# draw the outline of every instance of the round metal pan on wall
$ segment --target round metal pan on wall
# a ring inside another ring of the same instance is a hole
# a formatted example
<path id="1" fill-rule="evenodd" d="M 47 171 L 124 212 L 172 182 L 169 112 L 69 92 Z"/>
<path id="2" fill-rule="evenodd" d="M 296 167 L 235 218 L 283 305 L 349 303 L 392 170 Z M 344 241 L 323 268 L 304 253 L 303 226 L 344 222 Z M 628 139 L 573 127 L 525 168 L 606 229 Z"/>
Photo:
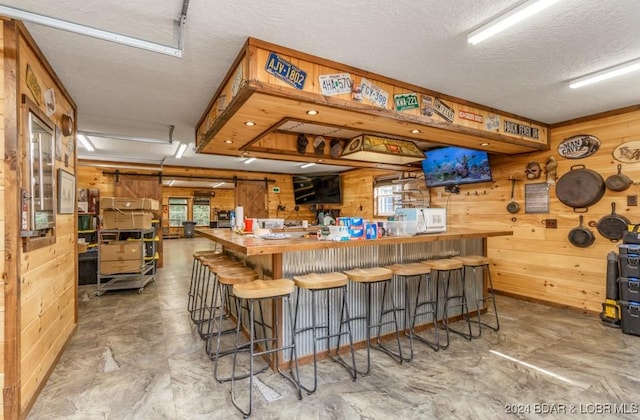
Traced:
<path id="1" fill-rule="evenodd" d="M 612 208 L 612 213 L 601 218 L 597 224 L 597 230 L 602 236 L 614 242 L 618 241 L 622 238 L 630 223 L 626 217 L 616 214 L 615 209 L 616 205 L 613 201 L 611 204 Z"/>
<path id="2" fill-rule="evenodd" d="M 598 202 L 604 195 L 606 188 L 605 182 L 601 175 L 594 171 L 586 168 L 584 165 L 573 165 L 571 170 L 560 177 L 556 184 L 556 194 L 559 200 L 564 204 L 573 208 L 576 213 L 579 210 L 586 212 L 590 206 Z"/>
<path id="3" fill-rule="evenodd" d="M 595 234 L 590 230 L 583 226 L 583 215 L 580 215 L 579 219 L 580 221 L 578 226 L 572 229 L 569 233 L 568 238 L 571 244 L 577 247 L 585 248 L 591 246 L 595 240 Z"/>
<path id="4" fill-rule="evenodd" d="M 622 165 L 618 163 L 617 168 L 617 174 L 609 176 L 606 180 L 606 187 L 613 191 L 619 192 L 628 189 L 632 185 L 633 181 L 626 175 L 621 173 Z"/>

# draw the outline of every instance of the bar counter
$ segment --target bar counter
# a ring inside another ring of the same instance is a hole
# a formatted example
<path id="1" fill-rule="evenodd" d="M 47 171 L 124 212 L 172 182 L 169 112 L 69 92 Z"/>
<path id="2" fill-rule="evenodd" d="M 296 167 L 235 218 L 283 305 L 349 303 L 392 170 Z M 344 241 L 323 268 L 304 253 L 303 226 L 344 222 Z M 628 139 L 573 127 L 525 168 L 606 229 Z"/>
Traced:
<path id="1" fill-rule="evenodd" d="M 510 230 L 475 230 L 455 228 L 449 228 L 447 232 L 409 236 L 389 236 L 371 240 L 327 241 L 318 240 L 313 228 L 309 228 L 310 237 L 294 237 L 282 239 L 267 239 L 255 237 L 250 234 L 237 234 L 228 229 L 203 229 L 196 229 L 196 233 L 220 244 L 225 252 L 258 272 L 259 277 L 264 279 L 289 278 L 314 272 L 320 273 L 378 266 L 386 266 L 398 263 L 409 263 L 440 258 L 448 258 L 458 255 L 487 255 L 487 237 L 509 236 L 514 233 Z M 364 313 L 364 292 L 350 282 L 348 286 L 348 300 L 352 316 Z M 302 326 L 310 324 L 313 309 L 308 294 L 303 294 L 300 301 Z M 312 341 L 310 336 L 300 338 L 297 343 L 299 356 L 306 356 L 312 353 Z M 360 348 L 366 337 L 364 323 L 353 325 L 354 342 L 358 342 Z M 399 304 L 405 303 L 404 288 L 399 282 L 393 281 L 392 288 L 395 301 Z M 291 328 L 279 307 L 271 316 L 276 316 L 283 321 L 285 332 Z M 425 327 L 434 321 L 428 316 L 424 316 L 417 324 Z M 482 278 L 477 280 L 476 286 L 486 294 L 486 287 Z M 483 310 L 474 302 L 469 302 L 469 311 Z M 302 229 L 291 230 L 292 235 L 300 235 Z M 411 292 L 415 293 L 415 285 L 411 285 Z M 316 311 L 321 311 L 324 305 L 319 305 Z M 319 352 L 327 351 L 327 348 L 320 348 Z M 453 313 L 449 316 L 456 316 L 460 314 Z M 383 330 L 382 334 L 391 333 Z M 286 229 L 280 232 L 287 233 Z"/>
<path id="2" fill-rule="evenodd" d="M 247 256 L 277 254 L 294 251 L 313 250 L 336 248 L 346 248 L 377 245 L 410 244 L 428 242 L 473 239 L 483 239 L 488 237 L 513 235 L 512 230 L 477 230 L 454 228 L 442 233 L 435 233 L 407 236 L 387 236 L 372 240 L 330 241 L 319 241 L 313 233 L 318 229 L 308 228 L 310 237 L 291 238 L 272 240 L 255 237 L 251 234 L 237 234 L 228 229 L 210 229 L 202 228 L 194 230 L 199 234 L 219 243 L 226 249 L 240 253 Z M 294 233 L 300 233 L 305 229 L 296 229 Z M 280 231 L 287 234 L 287 228 Z"/>

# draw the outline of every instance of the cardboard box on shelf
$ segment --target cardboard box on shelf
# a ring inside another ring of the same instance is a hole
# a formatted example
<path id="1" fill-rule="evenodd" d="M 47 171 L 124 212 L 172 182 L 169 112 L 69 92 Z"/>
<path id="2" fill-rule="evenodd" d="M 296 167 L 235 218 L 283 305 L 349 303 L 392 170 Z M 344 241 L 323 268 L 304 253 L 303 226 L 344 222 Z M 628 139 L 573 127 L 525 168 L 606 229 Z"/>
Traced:
<path id="1" fill-rule="evenodd" d="M 134 210 L 159 211 L 159 202 L 156 200 L 148 198 L 139 198 L 117 197 L 102 197 L 100 200 L 100 209 L 105 210 Z"/>
<path id="2" fill-rule="evenodd" d="M 138 273 L 142 268 L 142 264 L 141 260 L 126 260 L 122 261 L 100 261 L 100 274 L 103 275 L 115 274 L 130 273 Z"/>
<path id="3" fill-rule="evenodd" d="M 105 210 L 103 213 L 102 224 L 105 229 L 152 229 L 152 224 L 153 214 L 148 212 L 138 211 Z"/>
<path id="4" fill-rule="evenodd" d="M 139 262 L 142 260 L 143 250 L 143 242 L 138 240 L 139 241 L 116 241 L 100 245 L 100 261 L 113 261 L 136 260 Z"/>

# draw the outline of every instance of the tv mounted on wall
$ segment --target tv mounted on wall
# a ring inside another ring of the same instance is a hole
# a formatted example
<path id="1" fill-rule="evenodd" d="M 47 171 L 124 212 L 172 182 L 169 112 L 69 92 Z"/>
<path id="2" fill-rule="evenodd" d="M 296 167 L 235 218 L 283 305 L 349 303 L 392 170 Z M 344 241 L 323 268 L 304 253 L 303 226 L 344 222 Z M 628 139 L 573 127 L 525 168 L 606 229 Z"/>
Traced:
<path id="1" fill-rule="evenodd" d="M 493 181 L 488 154 L 486 151 L 481 151 L 453 146 L 429 150 L 425 152 L 425 160 L 422 161 L 422 166 L 424 173 L 427 187 L 452 186 Z"/>
<path id="2" fill-rule="evenodd" d="M 294 196 L 296 205 L 307 204 L 342 204 L 341 183 L 340 174 L 328 174 L 326 175 L 294 175 L 293 180 Z"/>

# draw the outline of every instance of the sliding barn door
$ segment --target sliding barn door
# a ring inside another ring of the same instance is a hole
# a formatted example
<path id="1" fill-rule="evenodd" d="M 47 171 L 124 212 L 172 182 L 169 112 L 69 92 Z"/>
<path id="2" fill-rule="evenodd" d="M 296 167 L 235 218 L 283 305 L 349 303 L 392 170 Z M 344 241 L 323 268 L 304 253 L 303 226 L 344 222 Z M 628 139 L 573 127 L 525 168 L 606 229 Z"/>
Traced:
<path id="1" fill-rule="evenodd" d="M 238 180 L 236 184 L 235 193 L 235 200 L 236 206 L 243 206 L 244 210 L 244 216 L 248 218 L 268 218 L 268 211 L 267 202 L 268 198 L 267 189 L 267 181 L 242 181 Z"/>

